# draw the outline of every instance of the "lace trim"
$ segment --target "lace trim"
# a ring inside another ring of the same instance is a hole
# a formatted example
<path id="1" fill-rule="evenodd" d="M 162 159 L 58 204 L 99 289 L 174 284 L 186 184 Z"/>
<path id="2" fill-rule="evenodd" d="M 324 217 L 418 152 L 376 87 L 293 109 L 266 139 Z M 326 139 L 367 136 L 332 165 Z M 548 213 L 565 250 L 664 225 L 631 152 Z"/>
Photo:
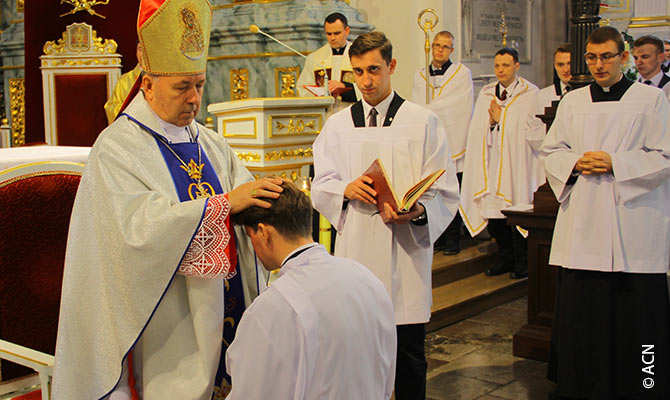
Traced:
<path id="1" fill-rule="evenodd" d="M 177 273 L 186 276 L 210 278 L 217 277 L 231 278 L 236 275 L 236 270 L 230 261 L 229 256 L 230 252 L 228 246 L 234 243 L 226 223 L 230 213 L 230 206 L 226 197 L 221 195 L 209 197 L 201 226 L 194 237 L 186 253 Z"/>

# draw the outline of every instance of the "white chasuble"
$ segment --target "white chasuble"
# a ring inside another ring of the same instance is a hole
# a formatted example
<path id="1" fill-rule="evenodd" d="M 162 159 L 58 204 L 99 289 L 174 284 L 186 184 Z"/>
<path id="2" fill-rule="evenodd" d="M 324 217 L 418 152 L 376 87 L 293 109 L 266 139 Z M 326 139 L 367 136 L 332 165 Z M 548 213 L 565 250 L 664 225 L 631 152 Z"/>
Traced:
<path id="1" fill-rule="evenodd" d="M 561 101 L 553 124 L 541 148 L 541 156 L 549 182 L 560 204 L 553 237 L 549 263 L 569 268 L 609 272 L 662 273 L 668 271 L 670 234 L 670 131 L 668 116 L 670 109 L 664 93 L 655 88 L 634 82 L 619 101 L 593 101 L 589 86 L 569 92 Z M 611 156 L 613 173 L 593 175 L 580 174 L 574 183 L 568 183 L 576 162 L 585 152 L 604 151 Z"/>
<path id="2" fill-rule="evenodd" d="M 223 279 L 179 276 L 177 270 L 203 218 L 207 199 L 180 202 L 173 181 L 154 136 L 141 125 L 160 133 L 160 126 L 140 91 L 126 110 L 138 123 L 123 115 L 100 134 L 93 147 L 78 190 L 70 225 L 64 272 L 53 387 L 53 399 L 98 399 L 112 391 L 120 379 L 123 361 L 136 343 L 142 348 L 135 365 L 141 365 L 143 398 L 148 399 L 210 399 L 220 355 L 224 316 Z M 222 137 L 194 121 L 190 127 L 192 132 L 200 132 L 199 143 L 218 176 L 223 191 L 227 192 L 252 178 Z M 246 304 L 257 295 L 257 270 L 250 244 L 242 229 L 236 228 L 239 266 L 243 281 Z"/>
<path id="3" fill-rule="evenodd" d="M 531 203 L 533 193 L 542 182 L 538 176 L 538 160 L 525 138 L 525 129 L 528 115 L 533 103 L 537 87 L 521 77 L 509 86 L 506 100 L 502 101 L 496 98 L 496 83 L 491 83 L 483 87 L 476 102 L 468 134 L 461 192 L 460 212 L 465 225 L 472 236 L 478 235 L 486 226 L 489 218 L 505 218 L 499 211 L 513 205 Z M 491 130 L 488 111 L 492 98 L 496 100 L 502 108 L 500 122 Z"/>
<path id="4" fill-rule="evenodd" d="M 417 71 L 414 77 L 413 93 L 412 98 L 414 102 L 431 110 L 437 114 L 441 121 L 448 138 L 449 147 L 452 153 L 451 157 L 455 164 L 458 172 L 462 172 L 468 132 L 473 108 L 474 99 L 473 84 L 470 70 L 464 65 L 460 63 L 453 63 L 443 75 L 430 76 L 426 79 L 425 68 Z M 426 85 L 428 81 L 430 95 L 430 103 L 426 105 Z"/>
<path id="5" fill-rule="evenodd" d="M 384 284 L 390 295 L 394 305 L 397 324 L 423 323 L 429 321 L 432 298 L 431 281 L 432 245 L 453 218 L 458 201 L 458 185 L 445 134 L 437 116 L 429 110 L 412 103 L 403 102 L 389 127 L 369 128 L 354 128 L 350 107 L 330 117 L 314 144 L 315 176 L 312 186 L 312 199 L 314 207 L 332 223 L 338 232 L 335 255 L 354 259 L 370 269 Z M 380 158 L 399 197 L 411 186 L 434 171 L 443 168 L 447 171 L 418 201 L 426 208 L 428 223 L 420 227 L 412 223 L 397 225 L 384 223 L 375 206 L 353 200 L 343 209 L 345 187 L 364 172 L 376 158 Z"/>

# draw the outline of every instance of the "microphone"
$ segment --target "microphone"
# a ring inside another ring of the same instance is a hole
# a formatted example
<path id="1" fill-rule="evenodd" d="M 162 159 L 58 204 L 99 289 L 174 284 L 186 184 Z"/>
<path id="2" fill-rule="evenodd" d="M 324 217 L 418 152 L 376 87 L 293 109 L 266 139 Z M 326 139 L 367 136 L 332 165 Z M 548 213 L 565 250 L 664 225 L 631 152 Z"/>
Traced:
<path id="1" fill-rule="evenodd" d="M 322 65 L 313 60 L 311 60 L 306 56 L 293 48 L 272 36 L 267 33 L 262 31 L 256 24 L 252 24 L 249 26 L 249 30 L 254 33 L 259 33 L 269 38 L 279 44 L 287 48 L 296 54 L 302 57 L 318 66 L 324 70 L 324 82 L 325 90 L 328 96 L 330 96 L 330 92 L 328 86 L 328 74 L 326 70 L 325 66 Z"/>

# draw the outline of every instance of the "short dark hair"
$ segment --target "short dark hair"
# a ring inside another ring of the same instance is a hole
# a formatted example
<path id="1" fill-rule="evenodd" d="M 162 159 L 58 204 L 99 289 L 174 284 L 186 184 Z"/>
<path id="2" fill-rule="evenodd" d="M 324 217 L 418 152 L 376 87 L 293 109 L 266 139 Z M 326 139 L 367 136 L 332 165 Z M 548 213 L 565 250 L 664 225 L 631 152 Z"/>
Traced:
<path id="1" fill-rule="evenodd" d="M 346 17 L 342 14 L 338 12 L 334 12 L 327 16 L 324 22 L 324 26 L 327 23 L 331 24 L 339 20 L 342 22 L 345 28 L 348 26 L 348 21 Z"/>
<path id="2" fill-rule="evenodd" d="M 666 39 L 663 40 L 664 44 L 666 44 L 670 45 L 670 40 Z"/>
<path id="3" fill-rule="evenodd" d="M 645 35 L 636 39 L 633 44 L 633 47 L 640 47 L 649 44 L 655 46 L 657 50 L 657 54 L 664 52 L 664 45 L 662 40 L 656 36 L 652 35 Z"/>
<path id="4" fill-rule="evenodd" d="M 553 55 L 555 57 L 557 53 L 571 53 L 571 44 L 569 43 L 564 43 L 562 44 L 556 48 Z"/>
<path id="5" fill-rule="evenodd" d="M 620 33 L 616 28 L 609 26 L 604 26 L 598 28 L 591 32 L 587 38 L 586 45 L 591 44 L 603 44 L 611 40 L 617 45 L 617 49 L 619 53 L 625 51 L 625 47 L 623 39 Z"/>
<path id="6" fill-rule="evenodd" d="M 349 49 L 349 57 L 358 56 L 373 50 L 379 49 L 384 60 L 385 60 L 388 65 L 392 59 L 392 45 L 383 32 L 377 31 L 373 31 L 361 35 L 356 38 Z"/>
<path id="7" fill-rule="evenodd" d="M 513 48 L 510 48 L 506 47 L 500 49 L 496 52 L 494 57 L 500 55 L 510 55 L 512 56 L 515 63 L 519 63 L 519 54 L 517 50 Z"/>
<path id="8" fill-rule="evenodd" d="M 262 198 L 271 204 L 271 208 L 265 208 L 254 206 L 248 208 L 238 213 L 232 215 L 232 220 L 234 224 L 247 226 L 256 231 L 260 222 L 273 227 L 283 236 L 290 240 L 295 240 L 307 237 L 311 237 L 312 225 L 312 206 L 310 201 L 306 195 L 293 183 L 285 181 L 281 185 L 283 190 L 277 199 Z"/>

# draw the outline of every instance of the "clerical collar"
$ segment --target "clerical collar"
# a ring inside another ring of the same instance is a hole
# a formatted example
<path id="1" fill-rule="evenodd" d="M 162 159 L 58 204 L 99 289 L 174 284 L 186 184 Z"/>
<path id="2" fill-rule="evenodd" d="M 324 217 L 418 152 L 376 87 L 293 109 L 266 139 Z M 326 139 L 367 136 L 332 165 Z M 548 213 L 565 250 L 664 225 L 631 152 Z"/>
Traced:
<path id="1" fill-rule="evenodd" d="M 387 114 L 394 95 L 393 89 L 390 94 L 383 100 L 374 107 L 379 115 L 378 120 L 383 122 L 377 125 L 382 126 L 384 120 Z M 369 104 L 363 98 L 362 102 L 364 114 L 367 122 L 368 115 L 373 106 Z"/>
<path id="2" fill-rule="evenodd" d="M 497 84 L 496 83 L 495 91 L 495 95 L 499 100 L 503 90 L 507 91 L 506 95 L 506 99 L 509 99 L 514 91 L 516 87 L 519 82 L 519 78 L 515 78 L 515 79 L 509 86 L 505 88 L 499 80 Z"/>
<path id="3" fill-rule="evenodd" d="M 442 66 L 441 68 L 435 69 L 435 68 L 432 63 L 429 66 L 429 70 L 430 76 L 441 76 L 445 74 L 448 69 L 452 64 L 451 60 L 447 60 Z"/>
<path id="4" fill-rule="evenodd" d="M 331 47 L 332 53 L 332 55 L 343 55 L 346 49 L 346 43 L 345 46 L 341 47 L 342 48 L 336 49 Z"/>
<path id="5" fill-rule="evenodd" d="M 180 127 L 165 121 L 161 118 L 152 110 L 159 124 L 162 129 L 162 132 L 166 139 L 171 143 L 178 143 L 193 142 L 194 140 L 192 135 L 188 126 Z"/>
<path id="6" fill-rule="evenodd" d="M 655 75 L 649 79 L 647 79 L 641 76 L 637 79 L 639 83 L 644 83 L 648 80 L 651 81 L 653 86 L 658 88 L 664 73 L 662 70 L 658 70 L 660 71 Z"/>
<path id="7" fill-rule="evenodd" d="M 622 73 L 622 76 L 620 80 L 612 86 L 605 88 L 602 87 L 595 82 L 590 85 L 590 89 L 591 97 L 593 102 L 615 101 L 619 101 L 630 87 L 633 85 L 633 82 L 624 77 Z"/>
<path id="8" fill-rule="evenodd" d="M 282 262 L 279 268 L 283 268 L 286 264 L 288 262 L 292 259 L 296 258 L 297 257 L 304 252 L 310 249 L 311 248 L 318 246 L 319 244 L 315 242 L 312 242 L 305 244 L 293 250 Z"/>

